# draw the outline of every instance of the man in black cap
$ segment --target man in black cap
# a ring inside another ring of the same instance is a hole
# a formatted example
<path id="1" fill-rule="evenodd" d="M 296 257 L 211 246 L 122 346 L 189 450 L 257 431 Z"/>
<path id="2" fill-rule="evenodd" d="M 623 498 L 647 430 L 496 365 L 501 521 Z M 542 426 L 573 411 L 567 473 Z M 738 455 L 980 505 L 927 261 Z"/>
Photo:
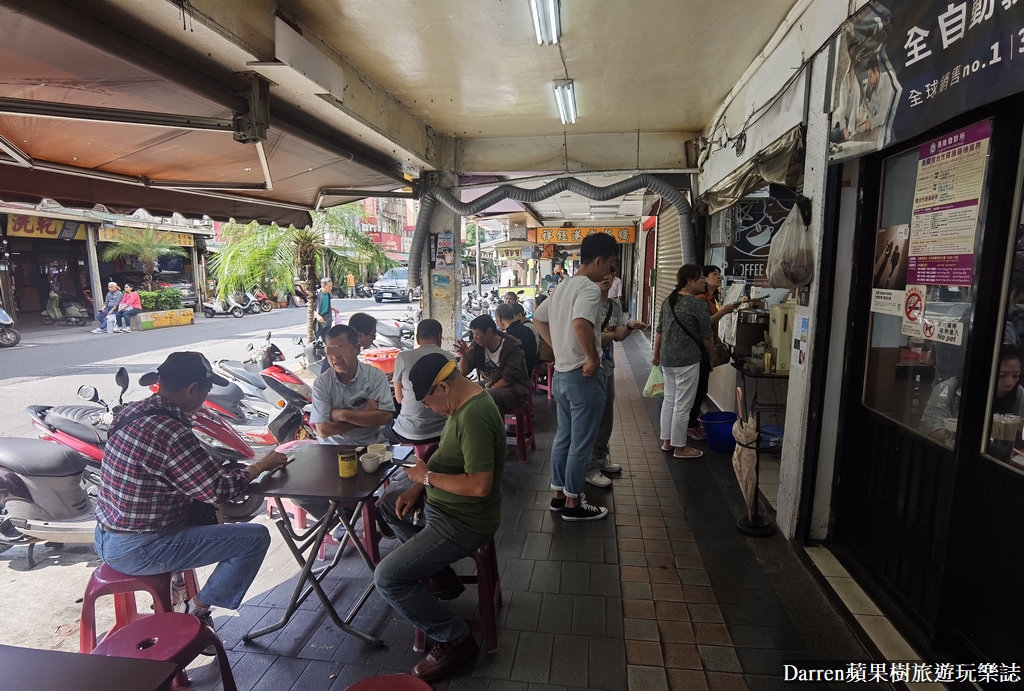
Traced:
<path id="1" fill-rule="evenodd" d="M 200 407 L 213 384 L 225 385 L 227 381 L 215 374 L 206 358 L 198 352 L 174 352 L 155 371 L 142 376 L 140 385 L 159 383 L 159 392 L 144 400 L 130 403 L 118 414 L 108 434 L 101 465 L 102 481 L 97 501 L 95 547 L 102 560 L 118 571 L 131 575 L 152 575 L 218 564 L 190 605 L 190 611 L 211 627 L 210 605 L 237 609 L 262 562 L 270 542 L 269 531 L 263 525 L 243 523 L 224 525 L 210 521 L 210 512 L 196 511 L 204 505 L 220 505 L 246 491 L 248 484 L 263 471 L 275 469 L 287 461 L 283 454 L 272 452 L 245 468 L 224 471 L 218 461 L 210 456 L 193 433 L 188 417 Z"/>
<path id="2" fill-rule="evenodd" d="M 413 485 L 388 489 L 379 502 L 380 513 L 402 543 L 379 563 L 374 573 L 377 592 L 405 618 L 437 643 L 412 670 L 413 675 L 428 681 L 444 677 L 477 652 L 477 644 L 464 620 L 440 601 L 457 597 L 463 588 L 450 565 L 488 543 L 500 524 L 501 484 L 506 453 L 504 423 L 496 405 L 483 389 L 460 374 L 454 361 L 440 353 L 431 353 L 418 360 L 409 371 L 414 397 L 436 413 L 448 416 L 438 447 L 427 463 L 417 458 L 414 465 L 405 469 Z"/>

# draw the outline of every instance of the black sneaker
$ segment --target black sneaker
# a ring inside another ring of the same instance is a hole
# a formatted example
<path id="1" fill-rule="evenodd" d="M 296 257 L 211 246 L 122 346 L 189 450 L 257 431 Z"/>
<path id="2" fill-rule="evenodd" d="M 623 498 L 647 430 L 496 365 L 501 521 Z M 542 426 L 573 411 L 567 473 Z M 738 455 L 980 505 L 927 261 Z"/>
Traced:
<path id="1" fill-rule="evenodd" d="M 565 507 L 566 502 L 565 498 L 558 498 L 556 497 L 551 499 L 550 504 L 550 510 L 554 512 L 562 511 Z"/>
<path id="2" fill-rule="evenodd" d="M 608 514 L 608 508 L 594 506 L 586 502 L 585 497 L 581 495 L 580 500 L 577 506 L 571 508 L 567 506 L 562 509 L 560 513 L 562 520 L 567 521 L 584 521 L 599 520 L 605 518 Z"/>
<path id="3" fill-rule="evenodd" d="M 211 631 L 215 631 L 211 610 L 208 608 L 200 612 L 192 607 L 191 603 L 189 603 L 190 613 L 198 619 L 202 625 L 208 627 Z M 212 644 L 205 647 L 200 653 L 205 656 L 216 656 L 217 652 L 216 647 Z"/>

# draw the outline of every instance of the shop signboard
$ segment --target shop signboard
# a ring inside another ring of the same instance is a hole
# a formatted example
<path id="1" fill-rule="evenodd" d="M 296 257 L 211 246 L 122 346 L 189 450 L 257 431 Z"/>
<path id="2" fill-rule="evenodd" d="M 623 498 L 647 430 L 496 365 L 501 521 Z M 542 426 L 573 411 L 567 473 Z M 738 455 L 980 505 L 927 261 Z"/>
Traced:
<path id="1" fill-rule="evenodd" d="M 9 214 L 7 225 L 7 236 L 12 237 L 58 240 L 86 240 L 86 228 L 85 224 L 72 221 L 65 221 L 43 217 Z"/>
<path id="2" fill-rule="evenodd" d="M 130 228 L 118 226 L 105 226 L 100 227 L 98 231 L 98 240 L 101 242 L 120 242 L 127 234 L 143 230 L 143 228 Z M 186 247 L 194 246 L 194 242 L 193 235 L 189 233 L 172 231 L 158 231 L 163 240 L 172 245 Z"/>
<path id="3" fill-rule="evenodd" d="M 742 200 L 735 205 L 737 220 L 733 244 L 726 249 L 727 266 L 722 268 L 726 275 L 744 280 L 751 286 L 769 287 L 767 280 L 767 261 L 772 241 L 786 219 L 790 208 L 772 197 Z"/>
<path id="4" fill-rule="evenodd" d="M 593 233 L 607 233 L 612 235 L 619 244 L 635 243 L 636 230 L 634 226 L 625 226 L 623 227 L 544 227 L 528 230 L 526 239 L 530 242 L 541 244 L 555 243 L 560 244 L 580 244 L 585 237 Z"/>
<path id="5" fill-rule="evenodd" d="M 873 0 L 845 24 L 834 45 L 831 157 L 834 161 L 861 155 L 908 139 L 963 112 L 1024 90 L 1024 73 L 1016 66 L 1024 56 L 1024 3 L 1017 0 Z"/>

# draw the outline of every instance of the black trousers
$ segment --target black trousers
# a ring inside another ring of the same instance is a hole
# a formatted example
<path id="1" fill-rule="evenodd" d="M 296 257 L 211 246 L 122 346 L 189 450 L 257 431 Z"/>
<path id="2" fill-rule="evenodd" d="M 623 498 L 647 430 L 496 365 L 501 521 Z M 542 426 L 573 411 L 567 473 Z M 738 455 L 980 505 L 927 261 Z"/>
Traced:
<path id="1" fill-rule="evenodd" d="M 708 393 L 709 377 L 711 369 L 709 358 L 706 351 L 702 350 L 699 379 L 692 409 L 691 408 L 688 424 L 688 428 L 693 428 L 698 425 L 703 403 Z"/>

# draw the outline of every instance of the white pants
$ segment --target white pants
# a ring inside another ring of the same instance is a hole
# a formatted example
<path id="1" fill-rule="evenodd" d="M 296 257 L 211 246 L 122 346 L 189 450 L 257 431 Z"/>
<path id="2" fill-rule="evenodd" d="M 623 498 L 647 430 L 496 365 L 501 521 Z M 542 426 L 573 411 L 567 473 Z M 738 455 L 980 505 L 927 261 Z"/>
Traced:
<path id="1" fill-rule="evenodd" d="M 672 447 L 685 447 L 687 443 L 687 427 L 690 413 L 698 386 L 701 365 L 697 363 L 689 366 L 675 367 L 662 366 L 664 381 L 664 397 L 661 410 L 660 423 L 660 439 L 669 440 Z"/>

